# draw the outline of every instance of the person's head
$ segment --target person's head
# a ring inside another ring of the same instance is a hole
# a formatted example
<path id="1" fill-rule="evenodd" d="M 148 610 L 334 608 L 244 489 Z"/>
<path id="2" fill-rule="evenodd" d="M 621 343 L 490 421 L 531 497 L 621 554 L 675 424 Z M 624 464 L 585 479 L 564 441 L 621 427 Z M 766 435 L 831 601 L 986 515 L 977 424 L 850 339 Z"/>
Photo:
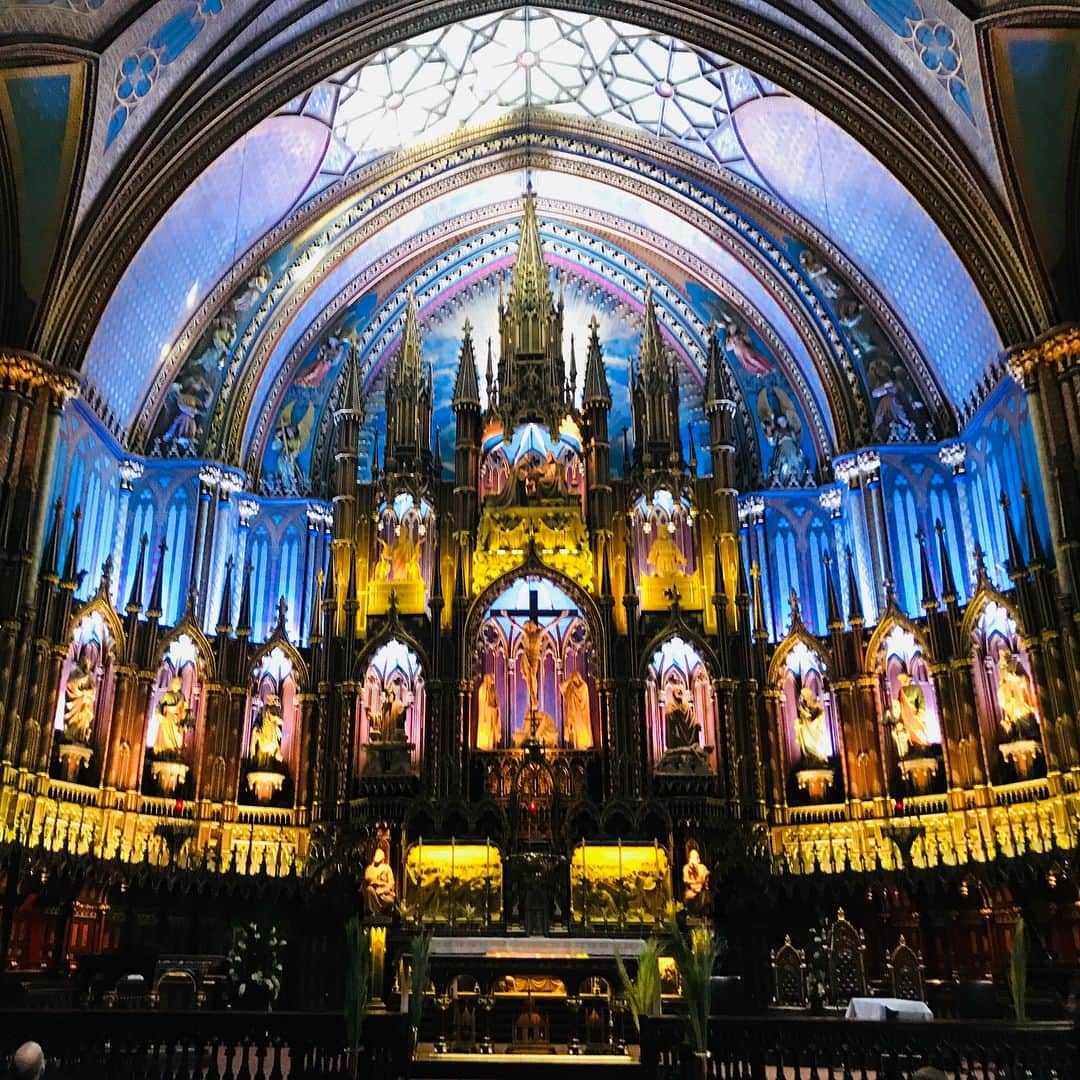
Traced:
<path id="1" fill-rule="evenodd" d="M 948 1080 L 947 1075 L 941 1070 L 935 1067 L 929 1066 L 924 1066 L 917 1070 L 912 1076 L 912 1080 Z"/>
<path id="2" fill-rule="evenodd" d="M 16 1051 L 13 1058 L 12 1074 L 15 1080 L 38 1080 L 43 1074 L 45 1067 L 45 1061 L 42 1049 L 38 1043 L 31 1041 L 23 1044 Z"/>
<path id="3" fill-rule="evenodd" d="M 700 857 L 699 852 L 695 849 L 691 849 L 688 856 L 688 861 L 692 864 L 696 864 L 700 862 Z"/>

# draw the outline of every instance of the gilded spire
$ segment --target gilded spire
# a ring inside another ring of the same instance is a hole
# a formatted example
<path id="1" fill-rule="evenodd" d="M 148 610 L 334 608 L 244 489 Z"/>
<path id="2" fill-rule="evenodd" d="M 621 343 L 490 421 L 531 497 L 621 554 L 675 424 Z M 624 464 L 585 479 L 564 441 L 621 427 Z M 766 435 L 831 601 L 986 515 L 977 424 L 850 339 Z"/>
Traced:
<path id="1" fill-rule="evenodd" d="M 419 384 L 422 370 L 422 350 L 418 322 L 418 305 L 414 286 L 410 285 L 407 296 L 406 315 L 401 347 L 397 361 L 396 380 L 399 386 L 414 383 Z"/>
<path id="2" fill-rule="evenodd" d="M 553 298 L 548 279 L 548 270 L 544 257 L 535 204 L 535 196 L 531 189 L 524 195 L 524 207 L 517 253 L 512 276 L 510 292 L 510 306 L 545 313 L 553 306 Z"/>
<path id="3" fill-rule="evenodd" d="M 638 361 L 639 377 L 646 378 L 655 373 L 662 365 L 664 356 L 664 347 L 656 310 L 652 286 L 649 282 L 646 291 L 643 328 L 639 346 L 639 357 Z"/>

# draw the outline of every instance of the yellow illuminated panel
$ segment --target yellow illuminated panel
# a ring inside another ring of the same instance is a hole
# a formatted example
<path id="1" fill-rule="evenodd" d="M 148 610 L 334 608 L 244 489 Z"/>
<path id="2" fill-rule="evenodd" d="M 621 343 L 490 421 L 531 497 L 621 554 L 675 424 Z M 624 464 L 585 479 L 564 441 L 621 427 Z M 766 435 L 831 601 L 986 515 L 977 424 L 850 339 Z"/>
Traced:
<path id="1" fill-rule="evenodd" d="M 405 884 L 403 902 L 405 914 L 415 922 L 454 925 L 481 925 L 500 920 L 502 915 L 502 862 L 498 849 L 490 844 L 425 843 L 421 840 L 409 846 L 405 859 Z"/>
<path id="2" fill-rule="evenodd" d="M 571 864 L 571 913 L 574 920 L 586 926 L 624 927 L 629 926 L 656 926 L 665 923 L 673 908 L 672 888 L 669 859 L 666 850 L 658 845 L 593 845 L 584 843 L 575 849 Z"/>

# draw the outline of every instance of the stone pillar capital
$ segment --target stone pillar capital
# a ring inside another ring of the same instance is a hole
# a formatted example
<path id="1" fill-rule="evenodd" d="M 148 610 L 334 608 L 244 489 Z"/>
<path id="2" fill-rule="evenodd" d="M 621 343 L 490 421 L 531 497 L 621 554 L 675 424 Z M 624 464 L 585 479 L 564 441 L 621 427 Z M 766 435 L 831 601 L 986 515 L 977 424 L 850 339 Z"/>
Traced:
<path id="1" fill-rule="evenodd" d="M 1031 343 L 1010 350 L 1006 357 L 1006 362 L 1011 375 L 1026 389 L 1032 389 L 1040 366 L 1047 364 L 1056 364 L 1060 366 L 1068 366 L 1080 360 L 1080 324 L 1066 324 L 1051 329 Z"/>

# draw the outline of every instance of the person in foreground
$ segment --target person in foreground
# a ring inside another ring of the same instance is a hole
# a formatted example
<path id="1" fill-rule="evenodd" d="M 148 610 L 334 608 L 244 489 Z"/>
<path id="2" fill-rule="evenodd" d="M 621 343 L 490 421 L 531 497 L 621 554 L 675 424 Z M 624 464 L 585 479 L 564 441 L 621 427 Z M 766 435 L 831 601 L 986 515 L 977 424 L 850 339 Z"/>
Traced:
<path id="1" fill-rule="evenodd" d="M 14 1080 L 39 1080 L 45 1069 L 45 1060 L 42 1048 L 38 1043 L 30 1041 L 23 1044 L 16 1050 L 12 1060 L 12 1069 L 11 1074 Z"/>

